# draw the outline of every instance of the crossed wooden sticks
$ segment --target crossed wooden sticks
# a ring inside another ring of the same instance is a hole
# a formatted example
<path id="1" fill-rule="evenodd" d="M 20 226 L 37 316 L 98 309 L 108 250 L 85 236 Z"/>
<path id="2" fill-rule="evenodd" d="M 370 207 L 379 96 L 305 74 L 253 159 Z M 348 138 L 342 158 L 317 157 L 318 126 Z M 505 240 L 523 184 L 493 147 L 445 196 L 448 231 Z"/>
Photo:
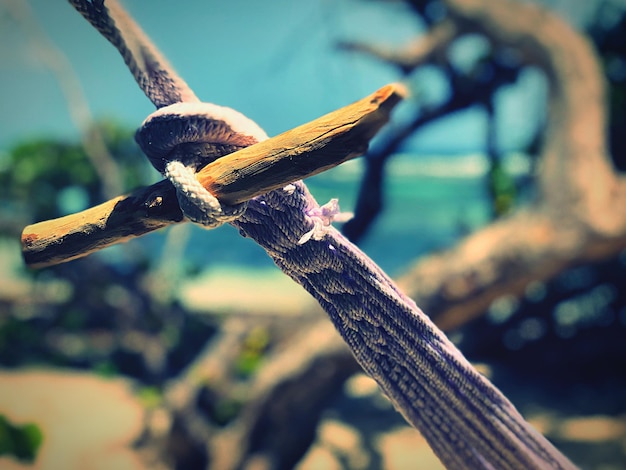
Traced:
<path id="1" fill-rule="evenodd" d="M 369 141 L 388 120 L 391 110 L 407 93 L 401 84 L 389 84 L 371 95 L 310 122 L 254 145 L 222 157 L 211 163 L 197 173 L 197 180 L 222 202 L 229 204 L 240 203 L 293 182 L 322 172 L 364 153 L 367 149 Z M 93 252 L 184 220 L 178 204 L 174 188 L 166 179 L 151 186 L 138 188 L 129 194 L 118 197 L 81 212 L 56 219 L 41 222 L 25 227 L 21 238 L 23 259 L 28 266 L 38 268 L 61 263 L 85 256 Z"/>

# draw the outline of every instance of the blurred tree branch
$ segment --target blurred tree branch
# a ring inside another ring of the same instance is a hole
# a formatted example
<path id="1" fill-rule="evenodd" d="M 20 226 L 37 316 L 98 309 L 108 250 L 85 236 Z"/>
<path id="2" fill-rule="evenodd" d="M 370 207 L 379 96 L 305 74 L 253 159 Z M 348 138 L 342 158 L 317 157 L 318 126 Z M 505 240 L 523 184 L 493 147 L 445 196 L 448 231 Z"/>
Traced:
<path id="1" fill-rule="evenodd" d="M 418 38 L 399 50 L 375 44 L 351 42 L 340 42 L 338 46 L 347 51 L 354 51 L 368 54 L 388 64 L 396 66 L 407 74 L 416 68 L 428 63 L 446 63 L 445 53 L 450 43 L 464 33 L 454 21 L 446 20 L 433 26 L 425 35 Z"/>
<path id="2" fill-rule="evenodd" d="M 123 191 L 123 180 L 120 169 L 107 148 L 104 138 L 99 128 L 95 125 L 83 88 L 73 66 L 62 50 L 58 48 L 48 36 L 37 20 L 28 2 L 16 0 L 4 0 L 4 7 L 12 18 L 18 23 L 23 30 L 38 60 L 52 72 L 66 100 L 71 120 L 80 132 L 81 140 L 89 161 L 98 175 L 102 182 L 102 197 L 111 198 Z"/>
<path id="3" fill-rule="evenodd" d="M 399 280 L 406 292 L 445 329 L 454 328 L 483 313 L 494 299 L 503 294 L 521 294 L 531 281 L 544 281 L 573 265 L 616 255 L 626 247 L 626 217 L 623 210 L 626 200 L 626 180 L 613 167 L 606 148 L 605 85 L 595 53 L 587 40 L 556 15 L 535 4 L 526 4 L 510 0 L 494 3 L 481 0 L 447 0 L 443 2 L 447 16 L 427 33 L 425 38 L 395 53 L 368 45 L 350 45 L 352 49 L 362 50 L 406 71 L 444 59 L 444 69 L 447 48 L 460 36 L 480 33 L 496 50 L 515 55 L 520 64 L 537 66 L 545 73 L 549 84 L 548 122 L 540 151 L 540 165 L 536 180 L 539 196 L 530 206 L 477 232 L 446 252 L 425 257 Z M 380 192 L 380 166 L 426 118 L 418 116 L 411 125 L 393 134 L 382 151 L 369 156 L 364 185 L 373 193 Z M 451 100 L 439 109 L 440 116 L 464 106 L 487 101 L 502 83 L 496 83 L 477 94 L 478 87 L 471 86 L 467 95 L 463 87 L 454 87 Z M 356 220 L 345 226 L 348 234 L 359 221 L 359 206 L 364 207 L 365 217 L 373 218 L 377 203 L 359 201 Z M 414 1 L 413 5 L 426 3 Z"/>

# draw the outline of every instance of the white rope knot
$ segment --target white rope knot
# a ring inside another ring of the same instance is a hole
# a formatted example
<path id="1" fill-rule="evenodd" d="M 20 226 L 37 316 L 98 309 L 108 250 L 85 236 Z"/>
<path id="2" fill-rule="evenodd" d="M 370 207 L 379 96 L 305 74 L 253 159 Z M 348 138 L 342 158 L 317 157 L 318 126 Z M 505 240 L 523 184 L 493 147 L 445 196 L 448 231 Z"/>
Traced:
<path id="1" fill-rule="evenodd" d="M 191 221 L 201 224 L 207 228 L 214 228 L 225 223 L 231 222 L 244 213 L 248 203 L 231 206 L 224 206 L 196 180 L 195 173 L 208 164 L 220 157 L 266 139 L 267 135 L 256 123 L 233 109 L 208 103 L 194 102 L 181 102 L 164 107 L 150 114 L 136 134 L 136 140 L 155 168 L 170 180 L 176 189 L 178 201 L 183 214 Z"/>
<path id="2" fill-rule="evenodd" d="M 338 199 L 334 198 L 327 203 L 321 206 L 315 207 L 306 212 L 307 217 L 313 224 L 313 228 L 299 239 L 298 244 L 302 245 L 311 239 L 319 241 L 328 233 L 332 230 L 331 222 L 345 222 L 353 217 L 353 213 L 340 211 Z"/>
<path id="3" fill-rule="evenodd" d="M 230 206 L 222 205 L 217 198 L 202 186 L 196 178 L 194 169 L 177 160 L 166 163 L 164 174 L 177 190 L 177 197 L 182 213 L 191 221 L 200 224 L 208 229 L 217 227 L 225 223 L 231 222 L 243 214 L 247 207 L 247 203 Z"/>

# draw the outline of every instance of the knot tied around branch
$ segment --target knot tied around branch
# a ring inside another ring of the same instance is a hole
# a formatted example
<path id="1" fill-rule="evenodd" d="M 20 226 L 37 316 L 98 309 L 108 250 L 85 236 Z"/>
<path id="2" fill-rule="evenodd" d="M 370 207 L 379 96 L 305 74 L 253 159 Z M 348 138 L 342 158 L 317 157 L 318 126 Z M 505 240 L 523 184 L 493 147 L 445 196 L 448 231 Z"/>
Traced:
<path id="1" fill-rule="evenodd" d="M 196 173 L 205 166 L 223 156 L 239 150 L 268 138 L 265 132 L 253 121 L 233 109 L 209 103 L 195 102 L 180 102 L 159 109 L 147 117 L 136 133 L 135 139 L 154 167 L 171 181 L 176 190 L 180 208 L 187 218 L 208 228 L 213 228 L 236 219 L 246 210 L 247 202 L 230 205 L 223 204 L 197 180 Z"/>
<path id="2" fill-rule="evenodd" d="M 111 245 L 127 240 L 130 232 L 135 237 L 180 221 L 185 217 L 211 227 L 241 220 L 241 216 L 250 212 L 241 204 L 273 191 L 288 188 L 292 183 L 323 172 L 363 153 L 374 134 L 388 121 L 391 111 L 407 92 L 401 84 L 390 84 L 353 103 L 269 139 L 253 121 L 232 109 L 192 100 L 162 106 L 147 118 L 136 134 L 136 140 L 155 168 L 169 179 L 112 199 L 82 212 L 27 226 L 23 229 L 22 242 L 24 260 L 30 267 L 44 267 L 82 257 Z M 307 210 L 307 223 L 297 235 L 295 242 L 317 225 L 329 233 L 329 225 Z M 101 16 L 95 14 L 87 17 L 100 24 Z"/>
<path id="3" fill-rule="evenodd" d="M 309 221 L 313 223 L 313 228 L 307 232 L 299 239 L 298 244 L 301 245 L 311 239 L 316 240 L 320 240 L 329 232 L 332 222 L 345 222 L 353 217 L 353 213 L 349 212 L 341 212 L 337 198 L 332 198 L 329 202 L 321 206 L 316 206 L 306 211 L 306 215 Z"/>

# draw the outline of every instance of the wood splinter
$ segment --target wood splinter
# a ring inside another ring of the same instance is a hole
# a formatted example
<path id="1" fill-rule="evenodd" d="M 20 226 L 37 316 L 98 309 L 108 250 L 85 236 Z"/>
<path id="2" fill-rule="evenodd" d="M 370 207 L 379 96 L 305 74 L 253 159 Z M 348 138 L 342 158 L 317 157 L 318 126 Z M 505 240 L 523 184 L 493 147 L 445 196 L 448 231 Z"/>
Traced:
<path id="1" fill-rule="evenodd" d="M 322 172 L 364 153 L 367 149 L 369 141 L 388 120 L 391 110 L 407 93 L 401 84 L 390 84 L 361 100 L 267 140 L 219 158 L 199 171 L 196 176 L 202 185 L 225 204 L 240 203 L 293 182 Z M 41 222 L 25 227 L 21 238 L 23 259 L 28 266 L 38 268 L 54 265 L 85 256 L 93 252 L 183 220 L 183 216 L 178 205 L 174 187 L 165 180 L 148 187 L 141 187 L 126 195 L 120 196 L 81 212 L 56 219 Z"/>

